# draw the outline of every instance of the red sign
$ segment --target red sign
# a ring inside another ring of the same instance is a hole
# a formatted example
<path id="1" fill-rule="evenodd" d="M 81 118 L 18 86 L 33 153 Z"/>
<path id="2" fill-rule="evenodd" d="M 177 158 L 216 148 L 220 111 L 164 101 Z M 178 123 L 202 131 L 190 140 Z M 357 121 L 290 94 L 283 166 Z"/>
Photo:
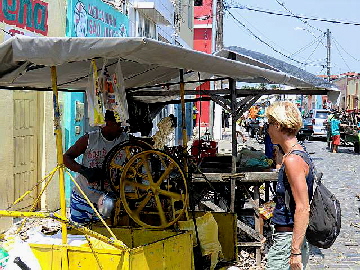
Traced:
<path id="1" fill-rule="evenodd" d="M 39 0 L 0 0 L 0 21 L 4 22 L 11 25 L 14 25 L 20 28 L 26 29 L 32 32 L 39 33 L 46 36 L 48 32 L 48 3 L 43 2 Z"/>

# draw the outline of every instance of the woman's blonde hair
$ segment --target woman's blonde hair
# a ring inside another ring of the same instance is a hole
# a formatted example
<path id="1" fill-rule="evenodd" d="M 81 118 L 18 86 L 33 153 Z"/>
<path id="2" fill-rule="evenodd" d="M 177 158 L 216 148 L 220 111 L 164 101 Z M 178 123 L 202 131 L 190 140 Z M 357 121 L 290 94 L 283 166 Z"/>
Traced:
<path id="1" fill-rule="evenodd" d="M 299 131 L 302 126 L 302 118 L 299 110 L 293 102 L 287 101 L 278 101 L 273 103 L 267 108 L 266 112 L 266 116 L 270 124 L 279 125 L 281 131 L 290 135 L 295 135 Z"/>

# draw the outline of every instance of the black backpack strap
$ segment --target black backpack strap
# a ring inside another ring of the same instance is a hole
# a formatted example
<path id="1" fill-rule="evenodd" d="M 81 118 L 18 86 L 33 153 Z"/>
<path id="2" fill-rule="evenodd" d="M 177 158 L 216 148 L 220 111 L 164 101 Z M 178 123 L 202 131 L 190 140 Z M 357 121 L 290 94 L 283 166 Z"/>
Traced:
<path id="1" fill-rule="evenodd" d="M 319 185 L 321 181 L 320 182 L 323 173 L 321 172 L 317 172 L 317 171 L 314 164 L 311 159 L 308 153 L 304 151 L 300 150 L 294 150 L 289 154 L 294 154 L 300 156 L 308 165 L 310 170 L 314 178 L 313 189 L 313 194 L 314 194 L 316 186 L 317 185 Z M 285 192 L 285 203 L 287 208 L 290 209 L 290 194 L 287 193 L 289 192 Z"/>
<path id="2" fill-rule="evenodd" d="M 290 153 L 293 154 L 295 154 L 302 157 L 305 162 L 309 165 L 314 177 L 314 182 L 317 184 L 321 182 L 321 178 L 323 174 L 322 172 L 318 172 L 315 166 L 307 152 L 299 150 L 294 150 Z"/>

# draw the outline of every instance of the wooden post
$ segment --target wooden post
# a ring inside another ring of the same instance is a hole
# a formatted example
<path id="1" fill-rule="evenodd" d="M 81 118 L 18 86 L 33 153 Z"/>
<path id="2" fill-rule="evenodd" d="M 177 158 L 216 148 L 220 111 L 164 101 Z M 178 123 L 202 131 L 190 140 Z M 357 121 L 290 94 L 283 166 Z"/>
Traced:
<path id="1" fill-rule="evenodd" d="M 258 215 L 256 214 L 256 210 L 254 214 L 255 224 L 255 230 L 261 234 L 262 236 L 263 232 L 263 222 L 262 218 Z M 254 198 L 255 206 L 258 210 L 260 203 L 260 199 L 259 184 L 255 184 L 254 187 Z M 256 247 L 256 265 L 259 266 L 261 265 L 261 251 L 260 247 Z"/>
<path id="2" fill-rule="evenodd" d="M 230 182 L 231 188 L 230 187 L 231 192 L 230 209 L 230 210 L 233 214 L 235 211 L 235 195 L 236 183 L 236 179 L 234 178 L 230 178 Z"/>

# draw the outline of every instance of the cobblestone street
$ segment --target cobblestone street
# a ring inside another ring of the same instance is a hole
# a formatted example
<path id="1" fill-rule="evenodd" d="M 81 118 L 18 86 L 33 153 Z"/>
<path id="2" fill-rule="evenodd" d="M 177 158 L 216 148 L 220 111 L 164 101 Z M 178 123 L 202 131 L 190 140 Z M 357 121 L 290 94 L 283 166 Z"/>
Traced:
<path id="1" fill-rule="evenodd" d="M 342 213 L 342 228 L 340 234 L 333 246 L 329 249 L 322 249 L 312 248 L 310 262 L 307 269 L 360 269 L 360 221 L 359 214 L 360 200 L 359 202 L 360 190 L 359 176 L 360 170 L 360 155 L 354 153 L 352 147 L 339 147 L 339 153 L 329 153 L 326 142 L 322 141 L 307 141 L 305 145 L 313 160 L 318 169 L 324 173 L 323 178 L 323 182 L 336 196 L 340 202 Z"/>
<path id="2" fill-rule="evenodd" d="M 305 146 L 312 158 L 318 170 L 324 173 L 322 180 L 328 189 L 335 194 L 341 205 L 342 215 L 342 226 L 340 234 L 336 241 L 330 249 L 320 249 L 315 247 L 311 247 L 310 252 L 310 259 L 306 270 L 323 269 L 360 269 L 360 183 L 359 179 L 360 171 L 360 155 L 353 152 L 353 147 L 349 147 L 339 146 L 339 153 L 330 153 L 326 141 L 316 140 L 305 142 Z M 264 145 L 259 145 L 252 137 L 245 145 L 263 150 Z"/>

